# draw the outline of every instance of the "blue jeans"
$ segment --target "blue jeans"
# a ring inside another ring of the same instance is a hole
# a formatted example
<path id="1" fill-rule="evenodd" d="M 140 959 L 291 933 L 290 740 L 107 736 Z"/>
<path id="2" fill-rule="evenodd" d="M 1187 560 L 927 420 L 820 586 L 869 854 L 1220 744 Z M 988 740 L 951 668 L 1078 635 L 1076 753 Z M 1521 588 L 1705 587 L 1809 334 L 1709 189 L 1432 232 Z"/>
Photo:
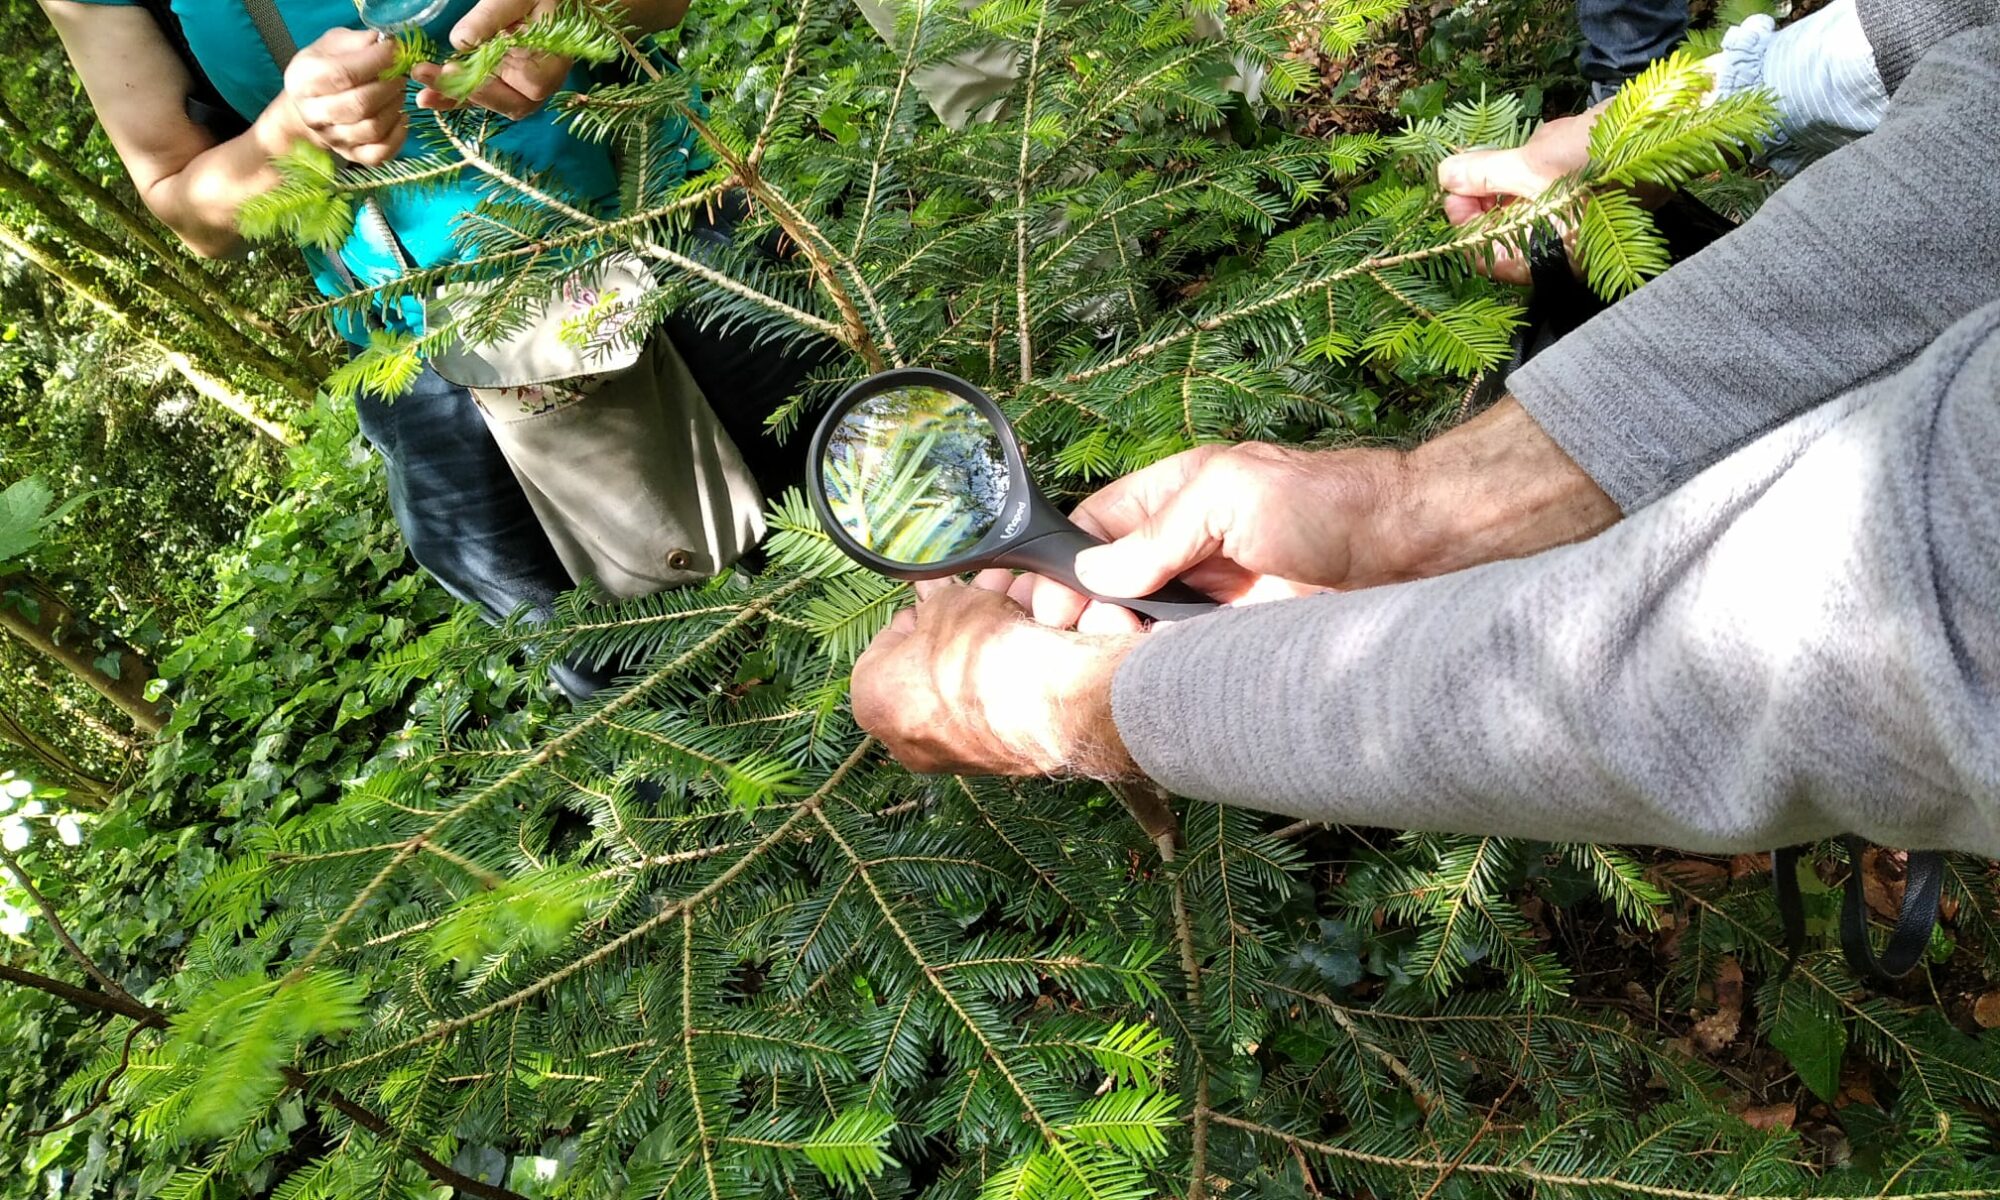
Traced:
<path id="1" fill-rule="evenodd" d="M 1577 0 L 1576 15 L 1585 42 L 1580 57 L 1581 73 L 1590 84 L 1593 104 L 1613 95 L 1620 84 L 1672 50 L 1686 35 L 1689 19 L 1688 0 Z"/>
<path id="2" fill-rule="evenodd" d="M 367 394 L 356 399 L 361 430 L 385 461 L 391 510 L 414 559 L 459 601 L 479 607 L 489 620 L 499 621 L 525 606 L 544 619 L 552 613 L 555 597 L 575 585 L 551 545 L 469 392 L 426 367 L 412 389 L 392 402 Z M 612 673 L 564 663 L 552 666 L 551 676 L 572 698 L 583 699 L 608 683 Z"/>

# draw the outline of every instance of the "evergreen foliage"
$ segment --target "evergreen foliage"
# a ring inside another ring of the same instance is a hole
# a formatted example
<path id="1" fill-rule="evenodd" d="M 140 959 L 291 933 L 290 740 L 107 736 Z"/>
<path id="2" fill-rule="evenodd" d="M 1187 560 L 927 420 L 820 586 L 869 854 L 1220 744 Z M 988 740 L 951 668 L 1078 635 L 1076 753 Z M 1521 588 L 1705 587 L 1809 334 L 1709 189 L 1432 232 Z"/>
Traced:
<path id="1" fill-rule="evenodd" d="M 775 501 L 771 569 L 609 607 L 572 597 L 553 627 L 446 622 L 413 639 L 372 626 L 335 726 L 423 683 L 408 720 L 371 755 L 339 759 L 339 796 L 258 793 L 176 887 L 194 906 L 185 954 L 143 994 L 172 1024 L 117 1027 L 70 1089 L 180 1165 L 162 1197 L 426 1195 L 447 1170 L 484 1176 L 467 1195 L 716 1199 L 835 1196 L 1084 1200 L 1314 1195 L 1743 1197 L 1837 1193 L 1995 1195 L 1977 1113 L 2000 1105 L 2000 1053 L 1933 1018 L 1860 990 L 1820 951 L 1780 984 L 1768 903 L 1754 886 L 1715 894 L 1608 850 L 1447 836 L 1347 837 L 1198 803 L 1144 826 L 1101 786 L 910 777 L 856 732 L 843 703 L 848 662 L 903 599 L 902 587 L 849 568 L 795 495 Z M 1685 59 L 1651 72 L 1605 120 L 1600 161 L 1540 199 L 1450 228 L 1426 179 L 1438 154 L 1525 135 L 1519 107 L 1489 97 L 1392 137 L 1297 138 L 1273 121 L 1234 135 L 1232 82 L 1262 81 L 1261 106 L 1297 84 L 1286 50 L 1301 36 L 1349 45 L 1386 5 L 1248 5 L 1209 41 L 1177 2 L 1009 0 L 913 7 L 892 50 L 823 70 L 850 17 L 834 0 L 802 0 L 771 75 L 715 80 L 705 104 L 587 4 L 509 35 L 521 49 L 616 44 L 626 78 L 557 102 L 580 130 L 624 147 L 623 209 L 602 214 L 486 149 L 477 115 L 424 113 L 435 156 L 339 175 L 299 158 L 258 220 L 310 241 L 367 194 L 468 170 L 490 181 L 472 260 L 386 284 L 365 302 L 484 284 L 465 326 L 375 344 L 349 378 L 381 383 L 448 336 L 495 329 L 593 255 L 629 251 L 657 265 L 666 284 L 653 302 L 845 349 L 775 421 L 794 429 L 840 386 L 884 364 L 942 365 L 982 384 L 1015 416 L 1042 473 L 1076 487 L 1218 437 L 1327 442 L 1394 431 L 1410 417 L 1387 397 L 1448 398 L 1503 356 L 1519 310 L 1467 271 L 1469 253 L 1577 218 L 1585 270 L 1614 291 L 1660 267 L 1649 224 L 1610 184 L 1686 177 L 1761 128 L 1761 109 L 1697 105 Z M 1838 1084 L 1843 1055 L 1882 1065 L 1903 1082 L 1889 1120 L 1856 1140 L 1851 1166 L 1821 1172 L 1797 1136 L 1752 1128 L 1723 1107 L 1717 1074 L 1613 1012 L 1572 1003 L 1576 972 L 1536 935 L 1521 894 L 1642 924 L 1688 911 L 1680 985 L 1693 996 L 1729 955 L 1765 982 L 1755 1010 L 1812 1089 Z M 919 66 L 996 37 L 1018 45 L 1024 73 L 1001 118 L 956 135 L 939 129 L 909 81 Z M 491 703 L 512 662 L 574 656 L 630 664 L 629 684 L 572 711 Z M 186 805 L 213 710 L 183 702 L 156 770 L 152 817 Z M 697 126 L 714 165 L 671 183 L 650 163 L 651 128 L 668 113 Z M 740 252 L 716 256 L 686 238 L 687 217 L 734 188 L 751 204 Z M 235 669 L 221 623 L 173 668 L 176 678 Z M 1953 883 L 1964 911 L 1991 909 L 1991 887 L 1975 870 Z M 793 256 L 761 260 L 750 247 L 781 232 Z"/>

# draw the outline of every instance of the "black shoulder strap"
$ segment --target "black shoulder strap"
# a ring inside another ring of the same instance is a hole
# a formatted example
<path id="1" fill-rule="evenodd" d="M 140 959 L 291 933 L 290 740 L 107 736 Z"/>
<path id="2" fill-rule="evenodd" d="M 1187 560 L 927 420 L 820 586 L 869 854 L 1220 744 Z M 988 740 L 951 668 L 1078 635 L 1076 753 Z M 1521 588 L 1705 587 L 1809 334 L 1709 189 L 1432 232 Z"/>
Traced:
<path id="1" fill-rule="evenodd" d="M 248 131 L 250 121 L 227 103 L 192 52 L 178 16 L 172 11 L 170 0 L 138 0 L 138 5 L 150 14 L 189 72 L 191 83 L 184 107 L 190 119 L 207 128 L 220 139 L 227 140 Z"/>
<path id="2" fill-rule="evenodd" d="M 1938 915 L 1944 871 L 1943 854 L 1935 851 L 1912 852 L 1907 855 L 1904 898 L 1882 955 L 1877 956 L 1868 938 L 1868 912 L 1862 867 L 1865 845 L 1861 839 L 1850 834 L 1843 839 L 1850 866 L 1844 890 L 1840 935 L 1845 957 L 1856 974 L 1874 984 L 1892 983 L 1915 967 L 1927 950 Z M 1773 884 L 1787 952 L 1786 976 L 1806 948 L 1805 912 L 1797 872 L 1804 847 L 1794 846 L 1773 851 Z"/>

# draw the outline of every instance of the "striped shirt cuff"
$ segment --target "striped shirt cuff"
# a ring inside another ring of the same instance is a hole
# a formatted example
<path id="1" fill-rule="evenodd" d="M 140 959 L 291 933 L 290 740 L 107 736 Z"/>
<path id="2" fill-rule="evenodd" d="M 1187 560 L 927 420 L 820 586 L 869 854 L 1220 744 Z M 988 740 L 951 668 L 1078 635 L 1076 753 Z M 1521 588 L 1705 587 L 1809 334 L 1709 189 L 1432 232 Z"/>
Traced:
<path id="1" fill-rule="evenodd" d="M 1840 0 L 1780 30 L 1769 16 L 1758 14 L 1728 31 L 1716 63 L 1717 97 L 1760 87 L 1772 92 L 1778 104 L 1780 130 L 1765 149 L 1766 163 L 1781 174 L 1792 175 L 1812 161 L 1875 129 L 1887 109 L 1888 96 L 1853 0 Z"/>

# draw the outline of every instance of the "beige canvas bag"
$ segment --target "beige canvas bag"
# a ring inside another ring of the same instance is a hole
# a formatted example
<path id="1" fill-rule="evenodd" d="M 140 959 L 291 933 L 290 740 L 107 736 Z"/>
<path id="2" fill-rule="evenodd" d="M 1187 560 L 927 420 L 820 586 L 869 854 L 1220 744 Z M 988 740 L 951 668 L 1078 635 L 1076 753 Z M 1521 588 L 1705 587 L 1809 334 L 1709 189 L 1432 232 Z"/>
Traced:
<path id="1" fill-rule="evenodd" d="M 469 388 L 565 567 L 579 583 L 589 580 L 611 597 L 624 598 L 699 582 L 730 566 L 761 538 L 763 498 L 743 460 L 671 341 L 657 329 L 643 344 L 614 338 L 617 326 L 657 284 L 643 261 L 616 256 L 548 300 L 516 334 L 490 345 L 455 347 L 431 360 L 441 377 Z M 565 325 L 592 311 L 603 321 L 589 346 L 565 334 Z M 463 292 L 431 301 L 433 319 L 447 324 Z"/>

